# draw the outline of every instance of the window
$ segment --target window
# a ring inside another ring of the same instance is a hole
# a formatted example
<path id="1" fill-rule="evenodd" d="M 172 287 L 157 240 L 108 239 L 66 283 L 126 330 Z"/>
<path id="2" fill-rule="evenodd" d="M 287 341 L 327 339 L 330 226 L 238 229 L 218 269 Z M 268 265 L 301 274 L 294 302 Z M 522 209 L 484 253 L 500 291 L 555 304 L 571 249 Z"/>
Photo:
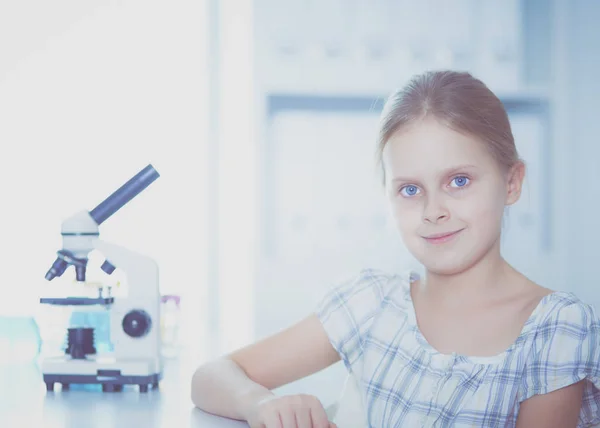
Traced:
<path id="1" fill-rule="evenodd" d="M 181 293 L 183 305 L 183 343 L 196 346 L 206 311 L 203 306 L 207 287 L 207 265 L 208 129 L 207 14 L 205 2 L 188 0 L 165 2 L 141 2 L 130 0 L 106 3 L 61 1 L 48 5 L 40 0 L 25 2 L 4 2 L 0 7 L 1 47 L 8 53 L 0 56 L 0 179 L 3 184 L 0 250 L 2 255 L 4 292 L 11 297 L 0 300 L 0 315 L 29 315 L 36 311 L 39 296 L 56 284 L 43 279 L 61 245 L 60 226 L 65 218 L 83 209 L 91 209 L 149 163 L 153 164 L 162 177 L 101 226 L 101 238 L 154 257 L 159 262 L 161 293 Z M 71 267 L 68 278 L 75 277 Z"/>

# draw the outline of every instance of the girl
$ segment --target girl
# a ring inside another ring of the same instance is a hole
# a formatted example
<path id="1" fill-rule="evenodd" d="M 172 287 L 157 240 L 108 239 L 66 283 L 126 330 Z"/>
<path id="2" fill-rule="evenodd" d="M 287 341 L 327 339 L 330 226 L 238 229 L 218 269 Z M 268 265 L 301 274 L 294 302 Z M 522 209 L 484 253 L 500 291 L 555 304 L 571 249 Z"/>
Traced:
<path id="1" fill-rule="evenodd" d="M 500 254 L 502 218 L 506 207 L 519 200 L 525 169 L 518 156 L 507 115 L 501 102 L 484 84 L 467 73 L 431 72 L 418 76 L 389 99 L 383 111 L 378 148 L 386 191 L 397 226 L 408 249 L 424 267 L 425 275 L 392 275 L 368 269 L 332 289 L 311 316 L 282 332 L 197 369 L 192 381 L 192 400 L 197 407 L 224 416 L 248 421 L 251 427 L 281 428 L 332 427 L 319 400 L 309 395 L 276 397 L 270 390 L 323 369 L 341 359 L 359 385 L 369 427 L 474 427 L 563 428 L 587 427 L 600 423 L 600 324 L 594 309 L 567 292 L 553 291 L 536 284 L 511 267 Z"/>

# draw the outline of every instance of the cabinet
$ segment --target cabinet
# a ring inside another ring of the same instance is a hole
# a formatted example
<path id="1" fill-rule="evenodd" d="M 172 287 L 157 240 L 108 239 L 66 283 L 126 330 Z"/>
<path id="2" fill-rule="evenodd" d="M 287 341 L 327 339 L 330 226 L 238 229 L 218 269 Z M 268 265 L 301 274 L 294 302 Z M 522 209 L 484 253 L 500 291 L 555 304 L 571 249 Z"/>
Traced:
<path id="1" fill-rule="evenodd" d="M 351 94 L 386 95 L 394 88 L 403 84 L 409 77 L 426 69 L 445 68 L 469 70 L 499 91 L 513 92 L 521 89 L 522 61 L 522 17 L 520 0 L 321 0 L 290 1 L 256 0 L 256 31 L 259 77 L 264 90 L 270 93 Z"/>

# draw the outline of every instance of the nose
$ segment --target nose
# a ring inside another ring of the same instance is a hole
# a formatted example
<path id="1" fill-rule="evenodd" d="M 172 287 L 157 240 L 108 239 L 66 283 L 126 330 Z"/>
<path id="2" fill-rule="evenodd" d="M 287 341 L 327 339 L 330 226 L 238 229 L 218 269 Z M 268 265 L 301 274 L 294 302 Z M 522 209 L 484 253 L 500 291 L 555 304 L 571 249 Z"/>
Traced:
<path id="1" fill-rule="evenodd" d="M 442 200 L 438 197 L 429 197 L 426 202 L 423 213 L 423 221 L 435 224 L 445 221 L 449 218 L 449 213 L 445 205 Z"/>

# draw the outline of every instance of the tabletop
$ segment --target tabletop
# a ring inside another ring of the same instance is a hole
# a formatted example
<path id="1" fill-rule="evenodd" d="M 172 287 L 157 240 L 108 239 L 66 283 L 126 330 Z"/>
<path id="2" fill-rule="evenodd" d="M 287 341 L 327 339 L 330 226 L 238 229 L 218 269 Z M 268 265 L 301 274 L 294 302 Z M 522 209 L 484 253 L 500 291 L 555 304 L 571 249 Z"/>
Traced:
<path id="1" fill-rule="evenodd" d="M 190 399 L 190 388 L 191 370 L 174 361 L 166 363 L 164 379 L 157 390 L 151 390 L 147 393 L 140 393 L 135 387 L 125 387 L 122 392 L 106 393 L 95 387 L 73 387 L 67 391 L 61 391 L 59 385 L 54 392 L 47 393 L 38 368 L 35 363 L 5 366 L 0 366 L 0 425 L 4 428 L 38 427 L 51 428 L 158 428 L 166 427 L 213 428 L 248 428 L 246 423 L 218 417 L 201 411 L 193 406 Z"/>

